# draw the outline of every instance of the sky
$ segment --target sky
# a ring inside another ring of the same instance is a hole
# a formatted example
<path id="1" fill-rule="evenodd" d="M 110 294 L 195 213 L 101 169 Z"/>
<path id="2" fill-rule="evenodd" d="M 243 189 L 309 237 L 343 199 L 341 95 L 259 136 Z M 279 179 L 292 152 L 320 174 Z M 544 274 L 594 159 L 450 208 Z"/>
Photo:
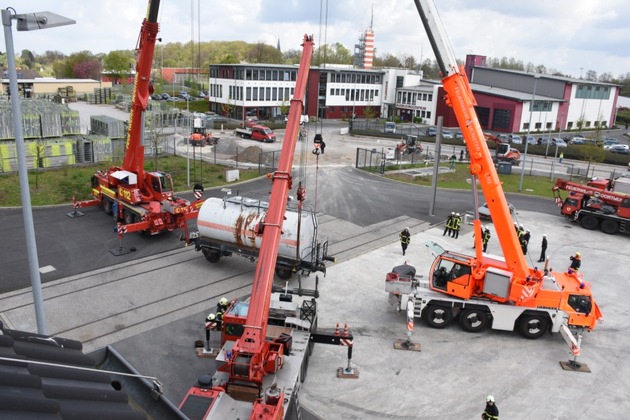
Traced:
<path id="1" fill-rule="evenodd" d="M 495 0 L 435 0 L 456 57 L 463 60 L 468 53 L 495 58 L 508 57 L 527 63 L 541 64 L 575 78 L 593 69 L 597 74 L 610 73 L 615 77 L 630 72 L 630 8 L 625 0 L 539 0 L 517 1 Z M 360 34 L 372 24 L 377 55 L 392 54 L 396 56 L 412 55 L 419 61 L 434 57 L 413 1 L 389 0 L 371 3 L 364 0 L 311 1 L 303 0 L 239 0 L 233 1 L 199 0 L 161 0 L 160 15 L 160 36 L 165 43 L 174 42 L 240 40 L 250 43 L 264 42 L 275 47 L 279 39 L 282 50 L 299 49 L 304 34 L 315 35 L 315 45 L 341 43 L 352 52 Z M 40 55 L 47 50 L 61 51 L 66 54 L 86 50 L 98 53 L 135 48 L 142 20 L 146 14 L 147 0 L 27 0 L 2 3 L 1 8 L 13 7 L 18 14 L 32 12 L 49 11 L 77 20 L 75 25 L 30 32 L 18 32 L 12 27 L 16 54 L 26 48 Z M 3 42 L 0 50 L 5 51 Z"/>

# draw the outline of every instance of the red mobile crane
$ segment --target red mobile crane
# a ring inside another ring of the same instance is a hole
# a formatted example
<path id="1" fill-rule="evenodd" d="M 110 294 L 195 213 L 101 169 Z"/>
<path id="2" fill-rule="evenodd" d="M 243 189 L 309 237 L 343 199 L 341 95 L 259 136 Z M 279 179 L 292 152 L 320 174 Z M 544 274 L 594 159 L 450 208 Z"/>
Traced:
<path id="1" fill-rule="evenodd" d="M 608 180 L 604 182 L 592 181 L 587 185 L 576 183 L 562 179 L 558 179 L 552 188 L 556 202 L 561 209 L 561 213 L 572 220 L 578 222 L 586 229 L 592 230 L 598 228 L 608 234 L 625 233 L 630 232 L 630 195 L 613 191 L 613 185 L 616 181 Z M 561 190 L 570 192 L 564 201 L 560 194 Z"/>
<path id="2" fill-rule="evenodd" d="M 187 220 L 195 218 L 203 200 L 198 200 L 192 203 L 187 200 L 174 196 L 171 175 L 160 171 L 146 172 L 144 168 L 144 148 L 141 143 L 144 130 L 144 116 L 149 97 L 153 90 L 150 77 L 156 40 L 159 28 L 157 21 L 160 0 L 149 0 L 146 16 L 143 21 L 137 47 L 138 55 L 135 80 L 123 161 L 122 166 L 114 166 L 106 170 L 98 171 L 91 179 L 93 199 L 73 204 L 75 208 L 102 205 L 106 214 L 114 214 L 115 219 L 124 222 L 126 232 L 143 231 L 150 234 L 156 234 L 166 230 L 171 231 L 178 228 L 187 229 Z M 196 196 L 201 197 L 202 186 L 195 185 Z"/>
<path id="3" fill-rule="evenodd" d="M 436 328 L 443 328 L 457 316 L 463 329 L 472 332 L 480 331 L 488 326 L 502 330 L 517 330 L 526 338 L 538 338 L 548 331 L 572 334 L 568 327 L 574 327 L 580 335 L 584 329 L 592 330 L 602 315 L 592 296 L 591 285 L 576 272 L 551 272 L 546 262 L 543 269 L 528 267 L 517 237 L 507 203 L 474 107 L 476 103 L 464 70 L 458 65 L 435 6 L 431 0 L 414 0 L 443 76 L 442 82 L 446 95 L 446 101 L 453 109 L 465 139 L 470 158 L 470 171 L 474 179 L 478 179 L 489 208 L 503 253 L 503 257 L 482 254 L 481 237 L 481 223 L 478 218 L 474 222 L 476 249 L 475 257 L 443 250 L 435 244 L 431 245 L 437 256 L 432 265 L 428 281 L 415 280 L 415 276 L 403 275 L 395 270 L 387 275 L 386 288 L 392 298 L 397 299 L 400 308 L 406 308 L 408 300 L 413 300 L 415 317 L 423 316 L 429 325 Z"/>
<path id="4" fill-rule="evenodd" d="M 279 250 L 289 191 L 292 187 L 291 169 L 298 135 L 313 47 L 312 37 L 304 36 L 302 55 L 296 81 L 295 92 L 291 102 L 285 137 L 277 170 L 269 176 L 273 183 L 266 216 L 252 232 L 254 236 L 263 235 L 249 301 L 233 301 L 223 316 L 221 331 L 222 348 L 216 357 L 217 370 L 211 380 L 201 377 L 198 386 L 192 387 L 180 405 L 180 410 L 190 418 L 231 418 L 270 419 L 297 418 L 299 414 L 297 394 L 306 374 L 309 356 L 315 343 L 322 343 L 348 346 L 348 363 L 351 357 L 353 335 L 346 329 L 326 332 L 317 329 L 316 290 L 303 290 L 273 289 L 273 277 Z M 306 197 L 305 188 L 299 184 L 296 195 L 300 206 Z M 311 300 L 304 300 L 299 304 L 293 301 L 293 294 L 311 296 Z"/>

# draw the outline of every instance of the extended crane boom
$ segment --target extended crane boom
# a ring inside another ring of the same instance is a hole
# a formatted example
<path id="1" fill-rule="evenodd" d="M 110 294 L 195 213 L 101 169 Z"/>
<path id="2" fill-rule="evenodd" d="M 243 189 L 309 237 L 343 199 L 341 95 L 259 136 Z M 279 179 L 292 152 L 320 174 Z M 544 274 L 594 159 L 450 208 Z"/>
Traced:
<path id="1" fill-rule="evenodd" d="M 465 72 L 457 63 L 445 30 L 434 3 L 426 0 L 414 0 L 424 26 L 434 51 L 435 56 L 443 76 L 443 86 L 448 95 L 447 99 L 455 114 L 468 148 L 470 159 L 470 171 L 479 181 L 494 223 L 500 230 L 498 237 L 508 267 L 513 274 L 515 279 L 525 279 L 529 274 L 529 269 L 521 249 L 517 235 L 514 229 L 504 229 L 512 226 L 512 218 L 496 171 L 480 124 L 474 108 L 476 103 Z"/>
<path id="2" fill-rule="evenodd" d="M 300 117 L 302 113 L 313 47 L 312 37 L 304 36 L 303 51 L 296 82 L 295 92 L 291 102 L 285 138 L 281 152 L 277 170 L 272 175 L 272 187 L 266 219 L 260 228 L 264 231 L 252 288 L 252 296 L 249 307 L 246 325 L 241 338 L 235 343 L 231 366 L 244 358 L 249 361 L 249 380 L 260 383 L 265 370 L 262 365 L 265 361 L 265 356 L 268 351 L 268 345 L 266 341 L 267 321 L 272 287 L 285 210 L 289 191 L 292 186 L 291 171 L 298 134 Z"/>

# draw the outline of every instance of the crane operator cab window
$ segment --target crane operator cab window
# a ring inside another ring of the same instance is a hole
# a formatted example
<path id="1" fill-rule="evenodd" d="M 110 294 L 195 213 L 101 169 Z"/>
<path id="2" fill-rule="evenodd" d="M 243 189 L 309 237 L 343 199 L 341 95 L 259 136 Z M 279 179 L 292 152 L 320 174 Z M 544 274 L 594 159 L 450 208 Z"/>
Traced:
<path id="1" fill-rule="evenodd" d="M 568 300 L 569 306 L 571 306 L 575 311 L 579 313 L 583 313 L 588 315 L 591 312 L 592 306 L 591 298 L 589 296 L 581 295 L 570 295 Z"/>

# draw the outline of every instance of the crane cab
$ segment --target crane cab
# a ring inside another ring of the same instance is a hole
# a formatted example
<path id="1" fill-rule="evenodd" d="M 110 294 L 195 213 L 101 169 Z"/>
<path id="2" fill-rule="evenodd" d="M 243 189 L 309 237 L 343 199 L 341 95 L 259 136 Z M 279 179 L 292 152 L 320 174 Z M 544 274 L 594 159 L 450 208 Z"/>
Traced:
<path id="1" fill-rule="evenodd" d="M 473 281 L 472 274 L 473 258 L 465 255 L 449 251 L 445 251 L 436 257 L 430 272 L 430 287 L 435 290 L 462 298 L 469 298 L 473 293 Z"/>
<path id="2" fill-rule="evenodd" d="M 173 183 L 171 175 L 160 171 L 147 173 L 147 186 L 151 193 L 153 200 L 160 201 L 172 199 L 173 195 Z"/>

